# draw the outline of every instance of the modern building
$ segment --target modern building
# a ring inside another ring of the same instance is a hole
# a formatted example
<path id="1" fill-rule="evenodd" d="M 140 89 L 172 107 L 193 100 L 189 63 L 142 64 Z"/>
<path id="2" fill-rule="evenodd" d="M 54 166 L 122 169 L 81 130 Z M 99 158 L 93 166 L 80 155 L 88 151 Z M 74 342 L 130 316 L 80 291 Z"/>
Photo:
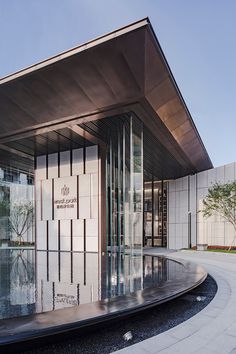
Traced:
<path id="1" fill-rule="evenodd" d="M 0 84 L 0 157 L 1 239 L 16 239 L 16 232 L 8 225 L 14 206 L 31 202 L 35 205 L 34 222 L 22 236 L 29 242 L 35 241 L 37 250 L 92 252 L 98 253 L 108 250 L 140 249 L 144 246 L 158 246 L 176 248 L 194 246 L 198 241 L 224 245 L 229 243 L 229 226 L 216 218 L 205 222 L 198 212 L 202 199 L 212 181 L 234 179 L 235 164 L 213 170 L 212 164 L 148 19 L 144 19 L 1 79 Z"/>

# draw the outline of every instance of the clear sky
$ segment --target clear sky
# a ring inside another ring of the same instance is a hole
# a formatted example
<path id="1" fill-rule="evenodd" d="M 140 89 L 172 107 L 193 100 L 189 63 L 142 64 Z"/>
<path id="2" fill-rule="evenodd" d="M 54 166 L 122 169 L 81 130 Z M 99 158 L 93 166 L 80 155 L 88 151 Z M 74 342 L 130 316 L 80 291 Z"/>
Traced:
<path id="1" fill-rule="evenodd" d="M 236 50 L 236 0 L 103 0 L 0 0 L 0 78 L 60 52 L 82 43 L 120 27 L 147 16 L 149 17 L 177 82 L 213 163 L 216 166 L 236 161 Z"/>

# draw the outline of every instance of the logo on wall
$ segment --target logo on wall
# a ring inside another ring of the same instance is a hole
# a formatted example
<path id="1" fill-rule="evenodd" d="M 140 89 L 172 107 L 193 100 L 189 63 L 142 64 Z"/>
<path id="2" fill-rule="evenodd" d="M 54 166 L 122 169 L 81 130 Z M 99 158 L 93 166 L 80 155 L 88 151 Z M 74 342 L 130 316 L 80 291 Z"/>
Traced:
<path id="1" fill-rule="evenodd" d="M 77 219 L 78 199 L 78 176 L 65 176 L 67 177 L 55 178 L 54 181 L 54 189 L 52 194 L 54 206 L 54 220 L 58 220 Z"/>
<path id="2" fill-rule="evenodd" d="M 69 176 L 66 177 L 54 179 L 54 220 L 65 219 L 73 219 L 77 217 L 77 176 Z"/>
<path id="3" fill-rule="evenodd" d="M 69 186 L 68 188 L 64 183 L 63 189 L 62 187 L 61 189 L 61 193 L 63 196 L 67 196 L 70 192 Z"/>

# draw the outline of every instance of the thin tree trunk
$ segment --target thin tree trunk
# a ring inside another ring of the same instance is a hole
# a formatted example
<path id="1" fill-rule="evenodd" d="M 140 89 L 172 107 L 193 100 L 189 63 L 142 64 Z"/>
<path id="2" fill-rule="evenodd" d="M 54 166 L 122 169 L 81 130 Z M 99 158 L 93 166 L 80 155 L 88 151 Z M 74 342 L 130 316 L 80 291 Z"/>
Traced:
<path id="1" fill-rule="evenodd" d="M 228 250 L 229 251 L 230 251 L 232 247 L 235 242 L 236 234 L 236 226 L 234 225 L 233 224 L 234 228 L 234 232 L 235 230 L 233 240 Z"/>

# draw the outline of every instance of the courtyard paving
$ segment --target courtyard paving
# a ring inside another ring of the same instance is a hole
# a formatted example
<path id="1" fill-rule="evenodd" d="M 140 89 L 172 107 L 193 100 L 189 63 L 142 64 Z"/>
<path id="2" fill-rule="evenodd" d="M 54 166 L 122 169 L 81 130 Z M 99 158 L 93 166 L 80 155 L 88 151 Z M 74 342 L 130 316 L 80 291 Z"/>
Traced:
<path id="1" fill-rule="evenodd" d="M 184 251 L 172 252 L 152 249 L 145 251 L 149 254 L 157 254 L 164 253 L 170 257 L 176 259 L 180 258 L 201 264 L 216 281 L 218 286 L 218 290 L 214 299 L 201 311 L 196 315 L 179 325 L 165 332 L 116 352 L 120 354 L 141 354 L 153 354 L 157 353 L 166 354 L 176 354 L 180 353 L 185 354 L 193 353 L 206 354 L 236 354 L 236 254 L 230 254 L 211 252 L 189 251 Z"/>

